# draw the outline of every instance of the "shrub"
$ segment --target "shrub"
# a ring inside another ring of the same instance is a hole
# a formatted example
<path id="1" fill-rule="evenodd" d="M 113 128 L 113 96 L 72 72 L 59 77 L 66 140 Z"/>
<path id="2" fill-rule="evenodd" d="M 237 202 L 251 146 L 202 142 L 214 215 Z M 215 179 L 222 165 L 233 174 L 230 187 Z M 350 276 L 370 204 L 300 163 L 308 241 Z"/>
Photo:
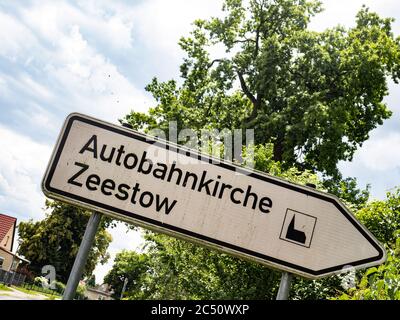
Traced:
<path id="1" fill-rule="evenodd" d="M 49 284 L 47 278 L 43 277 L 35 277 L 34 280 L 34 285 L 43 287 L 47 287 Z"/>
<path id="2" fill-rule="evenodd" d="M 65 285 L 61 282 L 57 281 L 53 281 L 52 284 L 51 288 L 57 292 L 61 294 L 63 293 L 65 289 Z"/>
<path id="3" fill-rule="evenodd" d="M 73 299 L 78 300 L 87 300 L 86 295 L 85 297 L 86 288 L 85 286 L 80 284 L 80 286 L 79 284 L 76 291 L 75 298 Z"/>

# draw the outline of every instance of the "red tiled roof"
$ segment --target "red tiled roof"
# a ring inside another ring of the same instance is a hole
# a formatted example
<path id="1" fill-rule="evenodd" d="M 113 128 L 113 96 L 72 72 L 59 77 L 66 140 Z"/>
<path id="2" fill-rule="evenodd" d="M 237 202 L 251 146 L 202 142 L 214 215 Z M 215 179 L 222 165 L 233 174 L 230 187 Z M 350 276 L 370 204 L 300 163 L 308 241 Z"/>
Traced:
<path id="1" fill-rule="evenodd" d="M 0 213 L 0 243 L 11 228 L 13 228 L 16 223 L 17 219 L 13 217 L 8 216 Z"/>

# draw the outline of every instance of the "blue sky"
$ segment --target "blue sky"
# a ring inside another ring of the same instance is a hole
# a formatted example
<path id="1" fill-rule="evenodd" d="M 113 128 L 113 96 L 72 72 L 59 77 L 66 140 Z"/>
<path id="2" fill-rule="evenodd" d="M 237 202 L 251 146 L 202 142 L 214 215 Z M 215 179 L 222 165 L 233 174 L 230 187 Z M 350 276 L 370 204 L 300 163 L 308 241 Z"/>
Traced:
<path id="1" fill-rule="evenodd" d="M 44 218 L 44 197 L 40 189 L 40 182 L 62 123 L 68 113 L 81 112 L 115 123 L 132 109 L 144 111 L 153 104 L 152 98 L 143 90 L 155 75 L 161 80 L 177 79 L 179 68 L 183 55 L 177 44 L 179 38 L 189 33 L 193 19 L 218 15 L 221 4 L 221 0 L 167 0 L 125 1 L 0 1 L 0 212 L 16 216 L 21 221 Z M 393 117 L 371 133 L 371 137 L 357 152 L 352 162 L 342 162 L 340 167 L 345 176 L 356 176 L 361 186 L 370 183 L 373 198 L 384 198 L 385 192 L 400 184 L 400 87 L 390 84 L 390 95 L 385 99 L 394 113 Z M 339 24 L 351 27 L 356 13 L 363 3 L 384 16 L 395 17 L 394 32 L 400 36 L 400 10 L 397 0 L 324 0 L 325 11 L 313 20 L 310 27 L 319 30 Z M 134 249 L 141 243 L 140 233 L 126 231 L 126 227 L 122 224 L 111 231 L 114 239 L 110 247 L 112 257 L 123 248 Z M 95 272 L 100 280 L 112 264 L 112 258 L 107 265 L 98 267 Z"/>

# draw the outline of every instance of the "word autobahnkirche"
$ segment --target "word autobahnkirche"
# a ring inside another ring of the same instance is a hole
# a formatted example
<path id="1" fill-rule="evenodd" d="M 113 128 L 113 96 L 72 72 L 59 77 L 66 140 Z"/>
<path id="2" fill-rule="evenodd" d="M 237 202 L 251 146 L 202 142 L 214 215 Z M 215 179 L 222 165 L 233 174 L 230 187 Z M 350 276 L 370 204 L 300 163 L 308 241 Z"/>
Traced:
<path id="1" fill-rule="evenodd" d="M 245 188 L 234 186 L 223 181 L 221 174 L 211 178 L 205 169 L 200 174 L 185 170 L 175 160 L 171 163 L 155 162 L 148 158 L 146 150 L 137 154 L 124 145 L 114 146 L 101 143 L 97 135 L 92 135 L 88 141 L 79 149 L 79 154 L 89 156 L 93 160 L 105 162 L 126 169 L 126 174 L 132 176 L 132 184 L 116 182 L 112 177 L 102 177 L 98 174 L 92 172 L 90 165 L 77 161 L 73 163 L 77 171 L 68 179 L 67 183 L 76 186 L 88 189 L 93 192 L 100 192 L 107 196 L 112 196 L 121 201 L 130 201 L 133 205 L 138 204 L 144 208 L 153 207 L 158 212 L 170 214 L 178 201 L 143 189 L 140 183 L 134 181 L 136 175 L 150 175 L 155 179 L 175 184 L 180 187 L 189 189 L 195 192 L 199 192 L 221 200 L 225 194 L 229 195 L 230 201 L 235 204 L 250 208 L 264 214 L 269 213 L 273 205 L 272 198 L 255 193 L 250 184 Z"/>

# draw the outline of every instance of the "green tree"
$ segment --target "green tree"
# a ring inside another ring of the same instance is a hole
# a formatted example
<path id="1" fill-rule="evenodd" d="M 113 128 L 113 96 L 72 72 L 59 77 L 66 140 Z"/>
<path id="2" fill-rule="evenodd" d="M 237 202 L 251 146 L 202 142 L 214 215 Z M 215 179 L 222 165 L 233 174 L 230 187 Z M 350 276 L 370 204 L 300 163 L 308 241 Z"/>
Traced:
<path id="1" fill-rule="evenodd" d="M 18 230 L 19 237 L 22 241 L 18 251 L 31 261 L 30 269 L 40 276 L 41 270 L 44 265 L 53 265 L 56 270 L 56 278 L 62 282 L 66 283 L 77 253 L 90 215 L 89 211 L 82 209 L 57 201 L 46 201 L 46 209 L 50 211 L 43 220 L 35 222 L 31 221 L 25 222 L 20 222 Z M 95 238 L 94 243 L 90 251 L 83 275 L 85 277 L 91 276 L 94 269 L 98 262 L 103 264 L 108 261 L 109 255 L 107 249 L 112 239 L 110 234 L 105 230 L 111 224 L 111 220 L 103 217 Z"/>
<path id="2" fill-rule="evenodd" d="M 361 278 L 358 282 L 356 287 L 350 289 L 335 299 L 342 300 L 400 300 L 400 239 L 399 237 L 395 248 L 388 248 L 388 257 L 386 263 L 376 267 L 369 268 L 365 273 L 361 275 Z"/>
<path id="3" fill-rule="evenodd" d="M 323 183 L 324 186 L 329 192 L 334 194 L 340 198 L 351 210 L 356 211 L 364 207 L 367 203 L 369 199 L 370 193 L 370 185 L 368 184 L 365 189 L 360 189 L 357 184 L 357 179 L 350 177 L 343 179 L 326 179 Z"/>
<path id="4" fill-rule="evenodd" d="M 206 20 L 196 20 L 190 37 L 181 39 L 179 44 L 187 55 L 180 69 L 183 82 L 179 87 L 174 79 L 163 83 L 155 79 L 146 87 L 159 104 L 147 114 L 133 112 L 124 118 L 136 128 L 167 128 L 169 120 L 177 121 L 178 128 L 202 128 L 206 126 L 219 129 L 226 128 L 255 128 L 256 144 L 274 143 L 274 160 L 282 162 L 284 168 L 296 166 L 322 172 L 328 175 L 338 176 L 337 163 L 341 160 L 351 160 L 355 151 L 369 136 L 369 132 L 380 124 L 392 114 L 382 100 L 388 93 L 387 80 L 390 76 L 397 83 L 400 73 L 400 40 L 394 37 L 391 28 L 392 18 L 382 18 L 363 7 L 357 15 L 354 27 L 347 29 L 340 26 L 319 32 L 306 29 L 311 18 L 322 10 L 320 3 L 313 0 L 250 0 L 247 8 L 240 0 L 225 0 L 223 8 L 225 17 Z M 214 46 L 225 49 L 226 54 L 220 57 L 212 57 L 211 50 Z"/>
<path id="5" fill-rule="evenodd" d="M 89 287 L 95 287 L 96 285 L 96 278 L 94 274 L 88 278 L 86 285 Z"/>
<path id="6" fill-rule="evenodd" d="M 280 273 L 266 267 L 260 264 L 244 260 L 165 235 L 145 232 L 146 252 L 140 256 L 146 255 L 146 262 L 147 272 L 136 279 L 141 283 L 128 293 L 128 297 L 134 299 L 272 299 L 276 297 L 280 277 Z M 309 183 L 315 184 L 318 189 L 323 189 L 323 185 L 316 174 L 309 171 L 300 171 L 296 166 L 283 171 L 279 162 L 272 159 L 273 151 L 273 144 L 267 144 L 254 147 L 255 168 L 303 185 Z M 322 283 L 296 279 L 293 295 L 297 298 L 306 298 L 310 299 L 331 297 L 334 292 L 339 291 L 340 279 L 333 277 Z M 123 265 L 128 264 L 128 258 L 124 261 Z M 120 278 L 117 282 L 120 286 L 122 282 Z M 135 258 L 137 253 L 132 253 Z M 319 291 L 321 287 L 325 289 Z"/>
<path id="7" fill-rule="evenodd" d="M 158 104 L 147 113 L 131 112 L 120 121 L 130 123 L 137 130 L 161 129 L 168 133 L 169 121 L 176 121 L 179 130 L 183 128 L 200 129 L 255 129 L 255 168 L 300 184 L 313 183 L 318 189 L 333 192 L 355 210 L 365 207 L 369 194 L 368 190 L 359 190 L 354 178 L 342 179 L 337 167 L 339 160 L 351 160 L 355 151 L 369 137 L 369 133 L 391 115 L 382 99 L 388 94 L 387 81 L 390 77 L 397 84 L 400 74 L 400 39 L 394 37 L 391 28 L 393 19 L 383 18 L 363 7 L 356 16 L 355 24 L 352 28 L 336 27 L 320 32 L 308 30 L 308 24 L 311 18 L 322 10 L 320 3 L 312 0 L 250 0 L 246 8 L 240 0 L 225 0 L 223 8 L 225 17 L 206 20 L 196 20 L 190 37 L 181 39 L 179 44 L 186 54 L 180 69 L 183 82 L 179 84 L 174 80 L 159 82 L 155 77 L 145 89 L 153 95 Z M 213 298 L 268 299 L 275 297 L 279 281 L 279 274 L 258 264 L 251 263 L 163 235 L 147 233 L 148 263 L 149 271 L 142 280 L 143 286 L 130 296 L 155 299 L 174 298 L 209 299 Z M 318 299 L 332 297 L 343 291 L 338 277 L 331 277 L 318 281 L 295 279 L 292 295 L 294 299 Z M 213 56 L 213 47 L 224 48 L 224 56 Z M 387 229 L 392 228 L 389 220 L 384 220 Z M 318 179 L 317 172 L 322 173 L 325 181 Z M 368 217 L 364 222 L 372 223 L 373 217 Z"/>
<path id="8" fill-rule="evenodd" d="M 146 232 L 148 271 L 142 279 L 141 287 L 137 287 L 135 291 L 129 293 L 129 299 L 260 299 L 272 299 L 276 294 L 280 274 L 259 264 L 247 261 L 200 246 L 165 235 Z"/>
<path id="9" fill-rule="evenodd" d="M 379 201 L 374 201 L 370 203 L 365 207 L 359 210 L 356 215 L 359 220 L 371 231 L 380 242 L 387 244 L 392 247 L 395 245 L 396 240 L 400 235 L 400 187 L 398 187 L 391 192 L 387 192 L 385 200 Z"/>
<path id="10" fill-rule="evenodd" d="M 109 284 L 114 292 L 114 298 L 119 299 L 122 291 L 125 279 L 128 279 L 127 285 L 125 289 L 129 296 L 138 297 L 142 297 L 141 288 L 143 286 L 144 278 L 149 269 L 147 262 L 147 255 L 137 253 L 133 251 L 128 251 L 124 250 L 116 255 L 112 269 L 107 274 L 104 279 L 104 283 Z"/>
<path id="11" fill-rule="evenodd" d="M 256 263 L 250 262 L 165 235 L 145 232 L 146 252 L 142 254 L 132 253 L 125 253 L 118 257 L 118 264 L 114 265 L 113 271 L 123 269 L 120 274 L 129 274 L 132 267 L 136 286 L 131 287 L 127 295 L 130 299 L 275 299 L 279 283 L 280 273 Z M 342 276 L 332 276 L 318 280 L 308 280 L 298 277 L 294 278 L 291 288 L 290 299 L 302 300 L 307 299 L 400 299 L 400 187 L 388 194 L 386 200 L 372 202 L 357 212 L 357 217 L 385 246 L 388 253 L 388 261 L 380 266 L 357 271 L 356 276 L 356 286 L 347 290 L 342 285 Z M 316 183 L 319 188 L 321 184 L 316 176 L 310 173 L 301 173 L 295 168 L 281 173 L 279 167 L 273 160 L 268 160 L 272 147 L 257 149 L 256 158 L 260 160 L 261 167 L 266 166 L 281 176 L 298 183 Z M 145 265 L 138 271 L 138 256 L 141 261 L 145 261 Z M 123 280 L 121 276 L 117 282 L 121 289 Z M 133 256 L 135 262 L 130 261 Z"/>

